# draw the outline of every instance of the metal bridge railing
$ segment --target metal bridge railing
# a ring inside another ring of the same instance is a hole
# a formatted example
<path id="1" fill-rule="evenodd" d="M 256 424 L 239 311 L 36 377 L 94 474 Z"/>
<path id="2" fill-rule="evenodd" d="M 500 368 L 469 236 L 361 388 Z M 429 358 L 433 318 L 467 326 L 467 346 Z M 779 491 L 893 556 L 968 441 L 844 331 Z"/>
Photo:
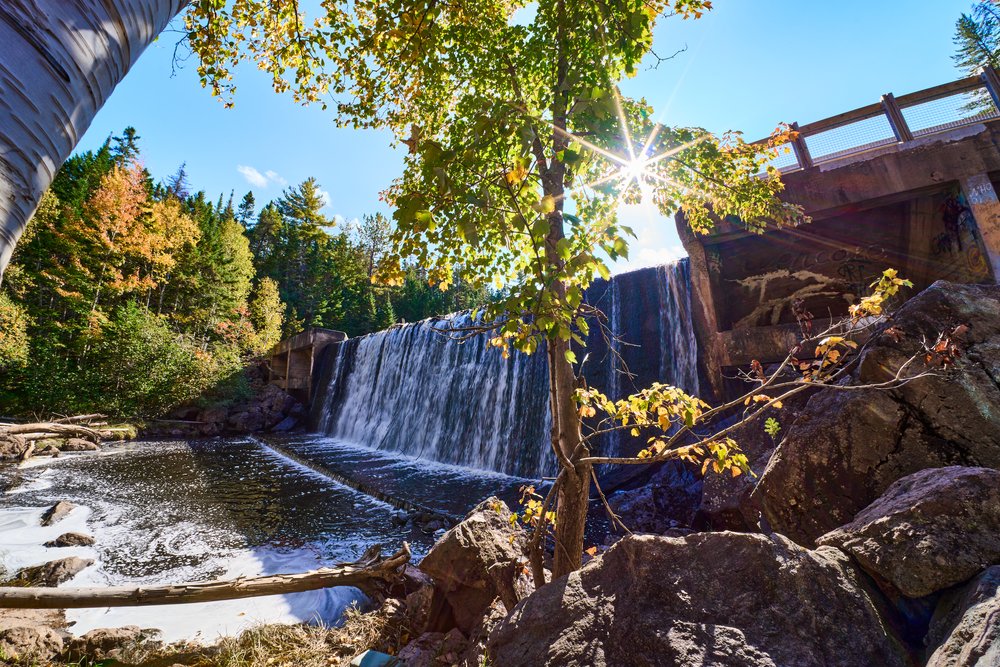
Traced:
<path id="1" fill-rule="evenodd" d="M 1000 117 L 1000 76 L 991 68 L 984 68 L 980 75 L 937 86 L 896 98 L 890 93 L 883 96 L 880 102 L 801 126 L 793 123 L 791 127 L 799 134 L 788 146 L 791 150 L 782 152 L 769 163 L 783 172 L 791 172 L 888 145 L 903 143 L 960 127 Z"/>

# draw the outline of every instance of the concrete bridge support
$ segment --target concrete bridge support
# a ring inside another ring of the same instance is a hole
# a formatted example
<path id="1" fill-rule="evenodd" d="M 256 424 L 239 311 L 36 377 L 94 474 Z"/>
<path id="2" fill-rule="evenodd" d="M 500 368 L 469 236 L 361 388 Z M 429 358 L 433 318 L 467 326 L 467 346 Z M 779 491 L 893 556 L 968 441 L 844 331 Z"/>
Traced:
<path id="1" fill-rule="evenodd" d="M 319 328 L 309 328 L 299 334 L 280 342 L 271 353 L 268 363 L 269 376 L 268 381 L 288 392 L 306 406 L 310 404 L 313 394 L 313 372 L 319 353 L 328 345 L 346 340 L 347 336 L 344 332 Z"/>
<path id="2" fill-rule="evenodd" d="M 961 188 L 977 224 L 995 282 L 1000 282 L 1000 200 L 988 173 L 980 173 L 965 177 L 960 180 Z"/>

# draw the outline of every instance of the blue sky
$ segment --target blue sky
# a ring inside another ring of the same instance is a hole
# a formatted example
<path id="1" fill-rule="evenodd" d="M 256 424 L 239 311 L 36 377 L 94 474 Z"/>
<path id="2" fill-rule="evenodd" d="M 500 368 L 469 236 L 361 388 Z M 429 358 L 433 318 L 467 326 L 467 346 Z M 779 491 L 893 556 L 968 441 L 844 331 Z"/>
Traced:
<path id="1" fill-rule="evenodd" d="M 968 10 L 973 0 L 715 0 L 716 9 L 698 21 L 666 20 L 657 29 L 656 49 L 664 54 L 686 47 L 686 51 L 655 69 L 645 69 L 622 85 L 626 95 L 647 98 L 667 124 L 706 127 L 709 131 L 742 130 L 750 140 L 765 135 L 780 122 L 808 122 L 878 101 L 883 93 L 903 94 L 960 77 L 951 60 L 953 26 L 960 13 Z M 289 96 L 273 94 L 266 78 L 250 68 L 239 73 L 235 108 L 227 109 L 199 85 L 193 60 L 170 76 L 175 34 L 166 34 L 149 48 L 111 97 L 81 141 L 80 149 L 94 148 L 129 124 L 138 128 L 146 166 L 156 178 L 166 178 L 185 162 L 191 184 L 215 198 L 234 189 L 237 199 L 252 188 L 259 205 L 280 195 L 283 188 L 314 175 L 329 195 L 328 214 L 350 219 L 385 209 L 377 194 L 401 171 L 401 153 L 391 148 L 387 133 L 336 128 L 329 112 L 295 105 Z M 623 209 L 622 218 L 638 232 L 630 261 L 616 266 L 616 272 L 666 261 L 683 253 L 672 222 L 645 205 Z"/>

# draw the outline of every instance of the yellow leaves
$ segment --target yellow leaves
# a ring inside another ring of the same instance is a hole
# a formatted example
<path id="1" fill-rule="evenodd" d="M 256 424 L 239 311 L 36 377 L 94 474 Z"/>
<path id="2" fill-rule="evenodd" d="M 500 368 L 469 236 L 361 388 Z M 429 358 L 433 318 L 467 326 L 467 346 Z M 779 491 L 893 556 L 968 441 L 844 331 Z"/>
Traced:
<path id="1" fill-rule="evenodd" d="M 528 172 L 527 167 L 519 162 L 510 170 L 505 173 L 505 180 L 510 187 L 515 187 L 521 184 L 526 179 Z"/>
<path id="2" fill-rule="evenodd" d="M 776 400 L 769 396 L 764 394 L 756 394 L 745 398 L 744 405 L 748 406 L 752 404 L 765 403 L 771 403 L 771 407 L 778 409 L 784 408 L 781 400 Z"/>
<path id="3" fill-rule="evenodd" d="M 754 476 L 750 469 L 748 460 L 735 441 L 727 437 L 722 439 L 710 442 L 705 445 L 708 452 L 702 463 L 701 474 L 706 474 L 709 469 L 718 474 L 729 471 L 731 476 L 735 478 L 744 473 Z"/>
<path id="4" fill-rule="evenodd" d="M 587 555 L 591 557 L 595 557 L 597 553 L 597 549 L 596 545 L 591 547 L 584 550 L 584 551 Z"/>
<path id="5" fill-rule="evenodd" d="M 554 197 L 550 195 L 545 195 L 540 201 L 532 206 L 533 209 L 543 215 L 547 215 L 555 211 L 556 205 Z"/>
<path id="6" fill-rule="evenodd" d="M 896 269 L 889 268 L 885 270 L 879 280 L 873 282 L 870 286 L 873 290 L 872 294 L 864 297 L 856 304 L 849 307 L 849 313 L 853 321 L 856 322 L 867 317 L 878 317 L 883 314 L 886 303 L 904 287 L 912 287 L 913 283 L 909 280 L 899 278 Z"/>

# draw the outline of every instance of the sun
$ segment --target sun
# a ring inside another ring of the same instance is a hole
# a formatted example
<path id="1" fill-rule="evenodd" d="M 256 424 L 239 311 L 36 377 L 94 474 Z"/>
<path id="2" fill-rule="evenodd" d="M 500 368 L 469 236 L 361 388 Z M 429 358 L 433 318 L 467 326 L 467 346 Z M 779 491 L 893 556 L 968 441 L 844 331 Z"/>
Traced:
<path id="1" fill-rule="evenodd" d="M 635 158 L 624 162 L 619 169 L 619 176 L 627 185 L 633 181 L 642 183 L 649 174 L 649 162 L 644 158 Z"/>

